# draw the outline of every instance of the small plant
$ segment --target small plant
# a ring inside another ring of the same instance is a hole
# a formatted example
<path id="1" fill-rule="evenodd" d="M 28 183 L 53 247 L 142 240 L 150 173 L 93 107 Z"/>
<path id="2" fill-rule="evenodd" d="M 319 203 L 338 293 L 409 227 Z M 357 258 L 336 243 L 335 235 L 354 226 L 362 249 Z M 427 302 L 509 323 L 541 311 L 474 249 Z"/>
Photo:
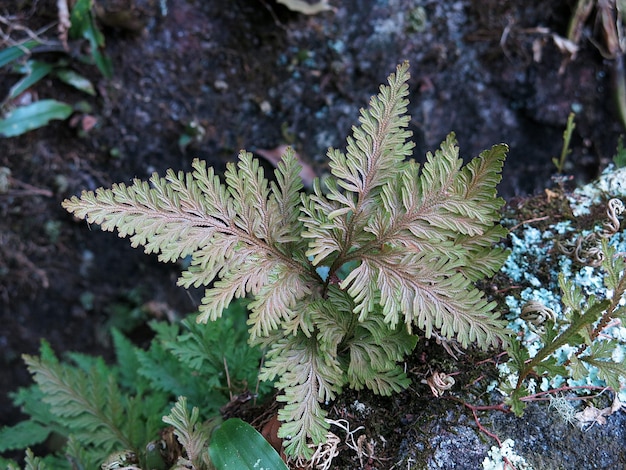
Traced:
<path id="1" fill-rule="evenodd" d="M 556 168 L 558 173 L 562 174 L 564 170 L 567 157 L 571 152 L 570 147 L 571 138 L 574 130 L 576 126 L 574 122 L 575 115 L 572 111 L 568 116 L 566 127 L 563 134 L 563 144 L 561 154 L 559 158 L 553 158 L 552 161 Z"/>
<path id="2" fill-rule="evenodd" d="M 416 161 L 406 159 L 413 149 L 406 114 L 409 72 L 407 63 L 400 65 L 360 117 L 360 127 L 354 127 L 345 152 L 329 149 L 331 178 L 313 183 L 313 194 L 304 193 L 298 164 L 291 149 L 285 153 L 270 183 L 253 155 L 241 151 L 238 164 L 228 164 L 223 181 L 202 161 L 194 160 L 192 173 L 168 171 L 164 178 L 154 174 L 149 183 L 137 180 L 130 186 L 119 184 L 64 201 L 63 206 L 77 216 L 130 239 L 133 246 L 143 245 L 147 253 L 157 252 L 163 263 L 191 255 L 191 265 L 178 281 L 181 286 L 207 286 L 197 321 L 217 320 L 233 299 L 250 295 L 249 344 L 267 349 L 261 377 L 267 380 L 277 379 L 276 386 L 284 393 L 277 398 L 286 405 L 278 414 L 283 424 L 279 431 L 289 455 L 310 457 L 313 445 L 324 441 L 329 426 L 323 404 L 335 398 L 345 385 L 359 390 L 366 387 L 384 396 L 403 389 L 410 383 L 398 363 L 413 350 L 417 340 L 415 329 L 457 340 L 465 347 L 475 342 L 482 348 L 499 345 L 505 337 L 504 323 L 473 283 L 498 271 L 508 253 L 492 245 L 507 233 L 498 223 L 503 202 L 495 193 L 507 147 L 498 144 L 464 166 L 452 134 L 434 155 L 429 153 L 421 172 Z"/>
<path id="3" fill-rule="evenodd" d="M 75 353 L 70 354 L 67 361 L 60 361 L 46 342 L 42 343 L 40 356 L 24 356 L 36 384 L 13 393 L 13 402 L 31 417 L 13 426 L 0 429 L 0 451 L 24 449 L 42 443 L 54 434 L 68 441 L 59 453 L 46 456 L 40 460 L 51 468 L 119 468 L 115 464 L 125 462 L 145 468 L 169 468 L 179 456 L 203 462 L 196 470 L 205 469 L 211 437 L 208 427 L 215 428 L 220 421 L 220 408 L 233 398 L 237 402 L 262 396 L 270 390 L 270 384 L 258 384 L 258 371 L 262 355 L 260 349 L 247 347 L 246 314 L 244 302 L 235 302 L 229 307 L 228 315 L 209 329 L 186 319 L 179 325 L 153 321 L 149 324 L 156 334 L 147 351 L 134 346 L 118 330 L 113 330 L 113 341 L 117 358 L 116 365 L 106 365 L 102 359 Z M 175 432 L 189 432 L 195 426 L 206 430 L 192 457 L 183 438 L 180 443 L 187 450 L 183 455 L 175 439 L 167 439 L 166 423 L 174 426 Z M 195 405 L 185 428 L 175 416 L 186 416 L 188 398 Z M 205 423 L 198 422 L 199 416 L 212 419 Z M 171 410 L 171 403 L 180 396 L 175 407 Z M 225 336 L 231 340 L 224 344 Z"/>
<path id="4" fill-rule="evenodd" d="M 618 139 L 617 147 L 616 148 L 616 152 L 613 158 L 613 162 L 616 168 L 621 168 L 626 167 L 626 149 L 623 144 L 623 134 Z"/>
<path id="5" fill-rule="evenodd" d="M 527 333 L 518 340 L 510 340 L 508 348 L 510 359 L 505 368 L 512 374 L 513 381 L 503 384 L 502 390 L 508 395 L 507 401 L 515 413 L 520 415 L 525 407 L 525 398 L 534 393 L 535 379 L 543 382 L 540 388 L 544 391 L 564 383 L 573 387 L 594 388 L 608 387 L 618 394 L 623 386 L 622 382 L 626 377 L 626 358 L 624 354 L 625 341 L 619 326 L 626 320 L 624 297 L 626 290 L 626 260 L 608 240 L 615 235 L 619 235 L 620 224 L 618 217 L 624 210 L 624 204 L 616 198 L 608 202 L 608 220 L 596 231 L 577 238 L 570 248 L 558 247 L 576 263 L 584 263 L 587 271 L 601 268 L 603 288 L 597 287 L 595 294 L 585 294 L 584 290 L 562 272 L 558 277 L 562 305 L 546 305 L 538 301 L 527 302 L 519 317 L 529 324 Z"/>

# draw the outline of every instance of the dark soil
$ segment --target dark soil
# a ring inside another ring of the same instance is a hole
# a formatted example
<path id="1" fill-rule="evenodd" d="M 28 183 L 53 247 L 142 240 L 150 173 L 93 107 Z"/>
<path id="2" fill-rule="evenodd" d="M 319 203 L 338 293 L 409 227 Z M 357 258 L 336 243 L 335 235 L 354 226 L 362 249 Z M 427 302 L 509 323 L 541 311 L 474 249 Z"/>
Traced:
<path id="1" fill-rule="evenodd" d="M 0 196 L 0 367 L 0 425 L 20 418 L 5 395 L 30 381 L 19 355 L 36 353 L 43 337 L 58 351 L 73 350 L 110 355 L 106 332 L 119 311 L 135 311 L 139 317 L 126 330 L 139 341 L 145 340 L 142 326 L 149 317 L 194 312 L 200 297 L 175 286 L 180 267 L 161 264 L 114 235 L 93 230 L 64 212 L 60 201 L 79 192 L 170 169 L 187 170 L 196 156 L 221 170 L 242 149 L 272 149 L 281 144 L 294 144 L 304 161 L 322 175 L 326 170 L 326 147 L 342 147 L 359 110 L 401 61 L 411 61 L 411 126 L 416 144 L 414 157 L 422 161 L 426 151 L 435 150 L 449 131 L 456 131 L 462 154 L 470 157 L 498 142 L 507 142 L 511 147 L 499 191 L 507 199 L 535 194 L 552 185 L 552 158 L 560 155 L 563 131 L 570 110 L 577 109 L 576 128 L 566 170 L 579 183 L 593 178 L 611 160 L 622 128 L 614 102 L 613 60 L 605 59 L 589 39 L 602 40 L 592 21 L 586 26 L 577 56 L 568 62 L 549 35 L 565 35 L 574 1 L 522 1 L 334 0 L 336 10 L 309 17 L 292 12 L 271 0 L 101 0 L 104 10 L 126 9 L 132 16 L 131 28 L 108 17 L 106 52 L 114 64 L 113 78 L 105 81 L 94 66 L 72 60 L 72 66 L 97 84 L 98 96 L 90 97 L 48 78 L 30 91 L 32 99 L 52 98 L 89 105 L 70 122 L 56 122 L 24 136 L 1 140 L 0 167 L 11 169 L 10 189 Z M 384 436 L 388 447 L 377 455 L 395 459 L 402 451 L 406 432 L 421 434 L 412 410 L 421 407 L 463 425 L 474 422 L 460 404 L 432 406 L 426 387 L 418 384 L 423 398 L 410 398 L 410 393 L 375 402 L 382 414 L 376 429 L 367 429 L 370 436 Z M 25 37 L 24 27 L 35 31 L 56 21 L 56 0 L 0 0 L 4 45 Z M 3 97 L 18 77 L 2 69 L 0 93 Z M 185 148 L 178 143 L 191 126 L 202 130 Z M 391 468 L 396 460 L 371 460 L 364 468 Z M 80 128 L 83 116 L 97 120 L 93 129 Z M 51 51 L 36 58 L 51 61 L 66 55 Z M 361 396 L 351 393 L 337 408 L 345 407 Z M 480 455 L 494 443 L 479 442 Z M 41 35 L 54 40 L 54 27 Z M 416 359 L 418 371 L 429 368 Z M 438 354 L 425 351 L 421 360 Z M 421 401 L 409 406 L 403 400 Z M 345 467 L 354 469 L 354 458 Z"/>

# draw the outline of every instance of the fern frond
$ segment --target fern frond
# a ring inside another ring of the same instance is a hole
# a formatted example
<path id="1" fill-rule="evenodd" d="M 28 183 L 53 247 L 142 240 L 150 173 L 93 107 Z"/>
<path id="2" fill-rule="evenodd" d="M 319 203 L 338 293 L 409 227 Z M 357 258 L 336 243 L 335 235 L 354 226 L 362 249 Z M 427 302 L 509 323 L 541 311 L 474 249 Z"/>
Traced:
<path id="1" fill-rule="evenodd" d="M 193 174 L 175 173 L 169 170 L 165 179 L 153 174 L 151 186 L 136 179 L 132 186 L 115 185 L 109 190 L 100 189 L 95 192 L 83 192 L 80 199 L 75 197 L 63 203 L 64 207 L 77 216 L 98 224 L 105 230 L 117 229 L 121 237 L 130 236 L 132 246 L 144 245 L 146 253 L 160 252 L 160 261 L 171 261 L 183 256 L 192 255 L 191 267 L 182 274 L 179 284 L 186 287 L 210 284 L 219 274 L 221 278 L 214 289 L 203 300 L 200 321 L 218 318 L 234 297 L 243 297 L 249 292 L 256 295 L 276 271 L 287 270 L 298 272 L 303 276 L 311 275 L 309 270 L 293 259 L 279 243 L 287 237 L 298 237 L 301 225 L 291 208 L 289 219 L 284 219 L 278 209 L 279 205 L 292 204 L 299 185 L 293 182 L 297 166 L 293 156 L 277 172 L 279 181 L 269 200 L 270 188 L 257 161 L 249 153 L 241 152 L 238 166 L 230 165 L 225 174 L 227 187 L 222 184 L 211 168 L 207 168 L 206 163 L 195 159 Z M 266 331 L 271 322 L 267 322 L 262 329 Z M 251 259 L 258 259 L 258 264 L 251 263 Z M 241 266 L 249 267 L 242 272 Z"/>
<path id="2" fill-rule="evenodd" d="M 275 204 L 275 210 L 281 217 L 274 229 L 274 237 L 278 248 L 283 247 L 287 250 L 293 248 L 292 244 L 298 244 L 302 243 L 301 233 L 303 229 L 302 225 L 299 219 L 301 215 L 300 207 L 303 184 L 300 176 L 301 166 L 296 157 L 293 149 L 289 146 L 278 165 L 275 174 L 276 182 L 270 182 L 272 202 Z M 289 252 L 285 251 L 282 253 L 286 254 Z"/>
<path id="3" fill-rule="evenodd" d="M 193 466 L 193 468 L 198 469 L 204 468 L 206 462 L 204 457 L 208 452 L 209 437 L 201 422 L 199 422 L 199 408 L 193 407 L 190 414 L 188 409 L 186 397 L 180 396 L 171 411 L 169 415 L 163 416 L 162 421 L 174 427 L 174 433 L 185 450 L 187 455 L 187 459 Z"/>
<path id="4" fill-rule="evenodd" d="M 92 369 L 90 374 L 63 364 L 60 364 L 47 344 L 43 341 L 41 349 L 41 358 L 24 355 L 24 359 L 35 381 L 44 393 L 44 402 L 50 405 L 52 413 L 79 438 L 84 445 L 93 445 L 110 452 L 117 446 L 135 450 L 136 442 L 132 442 L 126 433 L 128 418 L 124 411 L 124 400 L 112 375 L 104 375 L 96 368 Z"/>
<path id="5" fill-rule="evenodd" d="M 314 338 L 309 338 L 301 334 L 289 337 L 273 344 L 269 352 L 261 376 L 264 380 L 272 380 L 279 375 L 279 379 L 275 385 L 285 393 L 276 399 L 287 404 L 279 411 L 279 419 L 284 423 L 277 434 L 285 440 L 284 445 L 289 455 L 300 455 L 310 458 L 312 451 L 308 446 L 309 439 L 316 443 L 324 441 L 329 425 L 325 419 L 327 413 L 319 404 L 333 400 L 341 388 L 344 380 L 340 365 L 336 358 L 323 356 L 319 353 L 317 343 Z"/>
<path id="6" fill-rule="evenodd" d="M 24 462 L 24 470 L 46 470 L 49 468 L 44 461 L 40 458 L 35 456 L 31 449 L 29 447 L 26 451 Z M 8 470 L 20 470 L 20 466 L 9 464 Z"/>
<path id="7" fill-rule="evenodd" d="M 398 171 L 398 165 L 410 154 L 414 144 L 406 141 L 412 134 L 406 129 L 410 120 L 406 113 L 408 91 L 409 65 L 406 61 L 397 67 L 396 73 L 389 76 L 387 86 L 381 85 L 379 94 L 371 98 L 368 109 L 361 109 L 360 127 L 353 127 L 353 137 L 348 138 L 346 155 L 336 150 L 329 150 L 331 172 L 337 179 L 338 184 L 346 191 L 358 194 L 362 201 L 371 191 L 385 183 L 389 177 Z M 350 202 L 340 191 L 331 191 L 329 198 L 350 206 Z"/>
<path id="8" fill-rule="evenodd" d="M 501 180 L 501 173 L 508 148 L 506 144 L 500 144 L 480 153 L 478 158 L 472 159 L 459 173 L 455 186 L 455 193 L 460 196 L 457 210 L 464 215 L 468 215 L 477 219 L 485 226 L 490 226 L 500 220 L 500 209 L 504 203 L 503 199 L 497 197 L 497 186 Z"/>
<path id="9" fill-rule="evenodd" d="M 116 228 L 120 237 L 130 236 L 132 247 L 144 245 L 146 253 L 160 253 L 160 261 L 170 261 L 192 254 L 194 250 L 206 243 L 216 231 L 228 231 L 233 217 L 233 205 L 212 168 L 207 169 L 205 163 L 197 160 L 193 162 L 194 170 L 192 174 L 175 173 L 170 169 L 164 179 L 155 174 L 150 179 L 151 185 L 135 178 L 132 185 L 116 184 L 110 189 L 98 189 L 95 193 L 91 191 L 84 191 L 80 198 L 74 197 L 63 202 L 63 207 L 78 217 L 87 219 L 91 223 L 99 224 L 103 230 L 112 231 Z"/>
<path id="10" fill-rule="evenodd" d="M 462 247 L 466 254 L 466 259 L 470 261 L 456 269 L 473 282 L 493 276 L 503 265 L 509 255 L 509 250 L 497 246 L 507 235 L 507 230 L 500 225 L 493 225 L 485 230 L 480 236 L 475 236 L 459 235 L 454 241 L 454 245 L 458 247 Z"/>
<path id="11" fill-rule="evenodd" d="M 336 185 L 333 181 L 328 186 L 328 196 L 323 195 L 317 186 L 312 201 L 321 206 L 327 206 L 318 210 L 304 210 L 307 216 L 302 219 L 306 227 L 303 237 L 311 239 L 307 255 L 314 257 L 313 264 L 318 264 L 323 258 L 331 255 L 333 246 L 327 243 L 338 235 L 336 252 L 347 251 L 356 243 L 356 239 L 366 234 L 362 229 L 379 202 L 374 199 L 380 187 L 389 181 L 394 179 L 401 170 L 403 160 L 409 156 L 414 143 L 406 140 L 412 135 L 406 128 L 410 120 L 406 113 L 408 90 L 407 82 L 409 78 L 408 63 L 399 65 L 395 74 L 390 75 L 387 86 L 380 86 L 380 93 L 371 99 L 369 109 L 361 110 L 360 127 L 353 127 L 353 137 L 348 138 L 346 154 L 334 149 L 328 150 L 331 172 L 336 179 Z M 330 220 L 336 229 L 327 224 Z M 334 210 L 328 211 L 331 206 Z"/>
<path id="12" fill-rule="evenodd" d="M 341 285 L 354 299 L 356 306 L 354 311 L 359 314 L 362 322 L 376 307 L 376 300 L 381 305 L 385 321 L 394 329 L 402 319 L 409 329 L 415 324 L 424 331 L 427 337 L 431 336 L 434 328 L 440 330 L 441 334 L 449 338 L 456 337 L 464 347 L 475 341 L 484 348 L 499 344 L 504 330 L 503 322 L 492 313 L 494 304 L 486 302 L 481 292 L 472 286 L 469 280 L 456 271 L 461 260 L 452 260 L 437 256 L 396 253 L 389 252 L 382 256 L 363 256 L 361 265 L 350 273 Z M 373 294 L 380 292 L 380 298 Z"/>

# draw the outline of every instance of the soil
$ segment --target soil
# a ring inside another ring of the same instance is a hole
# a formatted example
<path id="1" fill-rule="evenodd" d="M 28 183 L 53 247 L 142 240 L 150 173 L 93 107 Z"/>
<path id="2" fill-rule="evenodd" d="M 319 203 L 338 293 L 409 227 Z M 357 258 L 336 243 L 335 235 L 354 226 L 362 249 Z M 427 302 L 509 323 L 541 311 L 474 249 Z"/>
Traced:
<path id="1" fill-rule="evenodd" d="M 72 218 L 59 206 L 62 200 L 81 191 L 148 176 L 166 169 L 189 170 L 192 159 L 198 156 L 221 171 L 243 148 L 260 153 L 283 144 L 295 145 L 304 163 L 320 175 L 327 171 L 325 152 L 328 146 L 342 148 L 351 126 L 357 122 L 358 111 L 401 61 L 410 60 L 412 75 L 409 113 L 416 146 L 413 157 L 420 161 L 454 130 L 463 155 L 470 157 L 501 141 L 511 146 L 499 191 L 508 201 L 538 193 L 551 186 L 555 168 L 551 160 L 561 153 L 563 131 L 570 111 L 576 110 L 576 127 L 566 168 L 576 184 L 592 179 L 610 162 L 623 129 L 617 108 L 612 78 L 618 64 L 600 53 L 601 34 L 592 18 L 586 25 L 575 58 L 557 48 L 553 35 L 565 36 L 574 1 L 523 1 L 334 0 L 334 10 L 306 17 L 270 0 L 101 0 L 101 24 L 114 70 L 112 79 L 104 79 L 94 66 L 72 59 L 71 66 L 95 83 L 98 95 L 91 97 L 48 77 L 29 91 L 31 99 L 55 98 L 74 104 L 77 110 L 71 121 L 58 122 L 16 138 L 3 139 L 0 166 L 11 170 L 10 189 L 0 196 L 0 360 L 0 424 L 14 423 L 20 417 L 5 394 L 30 382 L 20 355 L 36 353 L 43 337 L 58 351 L 80 351 L 111 356 L 106 332 L 111 324 L 120 321 L 120 312 L 134 312 L 135 317 L 125 330 L 138 341 L 146 341 L 144 323 L 151 316 L 178 315 L 195 310 L 200 297 L 175 286 L 180 266 L 162 264 L 109 233 L 101 233 Z M 438 449 L 427 439 L 420 446 L 437 468 L 436 452 L 464 452 L 446 445 L 446 435 L 462 436 L 466 427 L 476 427 L 471 415 L 461 404 L 433 400 L 417 379 L 420 394 L 381 398 L 349 392 L 336 407 L 338 415 L 347 415 L 354 400 L 365 400 L 379 419 L 368 421 L 367 435 L 377 440 L 376 460 L 346 456 L 345 468 L 392 468 L 403 452 L 416 463 L 395 468 L 423 468 L 418 444 L 408 444 L 407 437 L 433 432 L 442 437 Z M 56 0 L 0 0 L 2 47 L 56 21 Z M 476 468 L 493 442 L 486 439 L 467 444 L 477 450 L 456 468 Z M 439 361 L 438 345 L 417 352 L 408 366 L 424 372 L 429 357 Z M 17 78 L 5 68 L 0 76 L 0 94 L 4 97 Z M 68 55 L 54 51 L 37 54 L 37 59 L 54 61 Z M 123 22 L 109 13 L 122 10 L 133 20 Z M 55 41 L 55 27 L 39 34 Z M 478 377 L 467 373 L 467 384 Z"/>

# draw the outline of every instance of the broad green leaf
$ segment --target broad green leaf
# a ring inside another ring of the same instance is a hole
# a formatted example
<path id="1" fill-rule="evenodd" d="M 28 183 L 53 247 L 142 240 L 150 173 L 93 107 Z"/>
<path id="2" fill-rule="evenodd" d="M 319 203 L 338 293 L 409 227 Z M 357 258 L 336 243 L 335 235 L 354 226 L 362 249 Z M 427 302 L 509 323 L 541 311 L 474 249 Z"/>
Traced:
<path id="1" fill-rule="evenodd" d="M 92 83 L 88 79 L 74 71 L 70 69 L 60 69 L 55 72 L 58 78 L 65 83 L 79 90 L 92 96 L 96 95 L 95 89 Z"/>
<path id="2" fill-rule="evenodd" d="M 29 51 L 41 43 L 35 40 L 29 40 L 21 44 L 7 48 L 1 51 L 0 52 L 0 68 L 26 55 Z"/>
<path id="3" fill-rule="evenodd" d="M 218 469 L 236 469 L 240 470 L 251 469 L 266 469 L 279 470 L 288 468 L 277 453 L 270 445 L 265 438 L 247 423 L 239 419 L 234 418 L 226 421 L 214 431 L 209 448 L 209 452 L 213 465 Z"/>
<path id="4" fill-rule="evenodd" d="M 65 103 L 50 99 L 46 99 L 16 109 L 9 113 L 4 119 L 0 120 L 0 137 L 12 137 L 17 136 L 46 125 L 52 120 L 62 120 L 66 119 L 71 115 L 73 110 L 71 106 Z"/>
<path id="5" fill-rule="evenodd" d="M 13 99 L 15 98 L 38 82 L 43 78 L 48 75 L 53 68 L 51 64 L 39 61 L 28 61 L 23 69 L 24 69 L 25 76 L 16 83 L 11 88 L 7 99 Z"/>

